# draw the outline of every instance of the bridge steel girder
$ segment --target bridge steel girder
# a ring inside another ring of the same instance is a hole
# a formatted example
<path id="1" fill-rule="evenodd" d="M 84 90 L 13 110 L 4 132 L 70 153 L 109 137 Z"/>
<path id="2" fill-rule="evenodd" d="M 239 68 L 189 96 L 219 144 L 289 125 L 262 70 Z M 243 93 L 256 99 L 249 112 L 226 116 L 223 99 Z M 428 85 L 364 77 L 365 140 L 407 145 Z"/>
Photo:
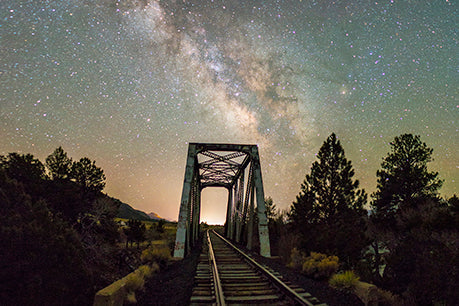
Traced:
<path id="1" fill-rule="evenodd" d="M 174 253 L 175 258 L 183 258 L 199 238 L 199 229 L 201 205 L 201 191 L 207 187 L 225 187 L 228 191 L 228 197 L 226 213 L 225 233 L 227 237 L 246 244 L 249 249 L 253 249 L 253 227 L 258 219 L 258 237 L 261 256 L 270 257 L 270 246 L 262 177 L 259 154 L 258 145 L 196 143 L 189 143 L 188 151 L 177 229 Z"/>

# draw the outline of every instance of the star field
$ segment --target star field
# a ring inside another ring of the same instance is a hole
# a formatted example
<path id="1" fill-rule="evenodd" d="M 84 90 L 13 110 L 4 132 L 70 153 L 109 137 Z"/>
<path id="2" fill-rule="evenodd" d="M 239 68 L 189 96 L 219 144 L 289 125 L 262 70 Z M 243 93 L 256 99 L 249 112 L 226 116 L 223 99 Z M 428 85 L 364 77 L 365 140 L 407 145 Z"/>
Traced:
<path id="1" fill-rule="evenodd" d="M 429 168 L 438 172 L 445 181 L 440 193 L 448 197 L 459 191 L 459 177 L 457 17 L 457 3 L 453 1 L 216 1 L 128 1 L 114 0 L 16 1 L 9 0 L 0 2 L 0 155 L 12 152 L 32 153 L 43 161 L 60 144 L 74 160 L 86 156 L 95 161 L 107 175 L 106 192 L 141 210 L 153 211 L 166 218 L 177 220 L 188 142 L 254 143 L 259 145 L 266 193 L 279 208 L 287 208 L 295 198 L 320 146 L 330 133 L 336 132 L 356 170 L 356 177 L 370 194 L 376 188 L 376 172 L 394 137 L 404 133 L 418 134 L 434 151 L 434 159 Z M 223 221 L 226 199 L 221 191 L 204 191 L 203 219 L 212 222 Z"/>

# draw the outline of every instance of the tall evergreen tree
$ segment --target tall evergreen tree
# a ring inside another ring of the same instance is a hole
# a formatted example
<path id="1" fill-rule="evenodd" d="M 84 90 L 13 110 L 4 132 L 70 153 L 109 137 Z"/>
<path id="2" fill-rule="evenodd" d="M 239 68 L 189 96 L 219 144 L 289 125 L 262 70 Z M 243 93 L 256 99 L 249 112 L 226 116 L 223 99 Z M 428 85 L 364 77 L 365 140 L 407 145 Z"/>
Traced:
<path id="1" fill-rule="evenodd" d="M 10 153 L 6 156 L 1 156 L 0 161 L 0 168 L 5 169 L 8 176 L 17 180 L 22 183 L 28 184 L 29 183 L 35 183 L 40 181 L 46 178 L 45 170 L 44 166 L 39 159 L 33 158 L 35 157 L 31 154 Z"/>
<path id="2" fill-rule="evenodd" d="M 30 154 L 9 153 L 7 156 L 0 156 L 0 169 L 4 169 L 7 176 L 14 179 L 23 184 L 25 190 L 31 194 L 34 199 L 40 199 L 43 188 L 43 184 L 47 177 L 45 172 L 45 168 L 41 161 Z"/>
<path id="3" fill-rule="evenodd" d="M 66 153 L 60 145 L 53 153 L 46 158 L 46 166 L 50 174 L 52 179 L 67 179 L 71 173 L 72 163 L 72 159 L 68 157 Z"/>
<path id="4" fill-rule="evenodd" d="M 73 163 L 71 173 L 72 177 L 76 182 L 79 185 L 86 191 L 93 191 L 97 192 L 102 191 L 105 186 L 105 176 L 103 170 L 95 165 L 95 161 L 92 161 L 88 158 L 84 157 L 77 162 Z"/>
<path id="5" fill-rule="evenodd" d="M 271 197 L 267 197 L 266 199 L 265 197 L 265 203 L 266 213 L 268 221 L 273 221 L 276 217 L 278 213 L 277 214 L 277 209 L 275 204 L 274 203 L 272 198 Z"/>
<path id="6" fill-rule="evenodd" d="M 438 172 L 429 172 L 427 168 L 427 163 L 432 161 L 432 154 L 433 150 L 420 140 L 420 135 L 404 134 L 395 138 L 391 144 L 391 151 L 383 160 L 381 165 L 382 169 L 377 171 L 377 191 L 372 195 L 373 199 L 372 204 L 373 220 L 382 226 L 390 227 L 394 226 L 394 216 L 398 211 L 409 208 L 416 208 L 421 199 L 437 198 L 439 188 L 441 187 L 443 182 L 438 177 Z"/>
<path id="7" fill-rule="evenodd" d="M 380 285 L 386 289 L 409 298 L 416 304 L 422 305 L 435 304 L 454 304 L 457 300 L 456 286 L 458 269 L 457 264 L 458 253 L 457 248 L 457 219 L 455 215 L 454 206 L 445 204 L 438 196 L 438 191 L 442 184 L 437 172 L 428 172 L 427 165 L 432 159 L 433 149 L 428 147 L 417 135 L 403 134 L 395 138 L 391 144 L 391 150 L 381 164 L 382 169 L 377 172 L 377 191 L 373 194 L 371 222 L 375 242 L 381 244 L 389 251 L 385 256 L 386 267 Z M 429 286 L 429 290 L 424 289 Z"/>
<path id="8" fill-rule="evenodd" d="M 351 162 L 346 159 L 344 150 L 336 136 L 333 132 L 323 144 L 317 155 L 318 160 L 312 164 L 311 173 L 307 175 L 301 187 L 301 191 L 291 208 L 290 218 L 295 226 L 303 231 L 304 247 L 311 251 L 319 251 L 337 255 L 344 261 L 351 265 L 358 258 L 365 243 L 364 234 L 366 210 L 362 207 L 366 204 L 367 195 L 363 189 L 358 189 L 359 181 L 353 179 L 354 171 Z"/>

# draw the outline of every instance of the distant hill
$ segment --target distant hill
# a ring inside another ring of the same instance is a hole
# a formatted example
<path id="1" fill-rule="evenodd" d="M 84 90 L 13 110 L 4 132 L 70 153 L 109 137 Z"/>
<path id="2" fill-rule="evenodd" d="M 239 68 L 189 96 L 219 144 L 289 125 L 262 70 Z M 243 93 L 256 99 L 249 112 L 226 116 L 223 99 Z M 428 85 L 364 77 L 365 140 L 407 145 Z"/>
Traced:
<path id="1" fill-rule="evenodd" d="M 152 219 L 151 217 L 144 212 L 133 208 L 129 205 L 118 200 L 116 201 L 120 203 L 117 216 L 118 218 L 131 219 L 143 221 L 151 221 Z"/>
<path id="2" fill-rule="evenodd" d="M 147 214 L 151 219 L 156 220 L 164 220 L 168 221 L 164 218 L 160 217 L 157 213 L 151 212 Z"/>

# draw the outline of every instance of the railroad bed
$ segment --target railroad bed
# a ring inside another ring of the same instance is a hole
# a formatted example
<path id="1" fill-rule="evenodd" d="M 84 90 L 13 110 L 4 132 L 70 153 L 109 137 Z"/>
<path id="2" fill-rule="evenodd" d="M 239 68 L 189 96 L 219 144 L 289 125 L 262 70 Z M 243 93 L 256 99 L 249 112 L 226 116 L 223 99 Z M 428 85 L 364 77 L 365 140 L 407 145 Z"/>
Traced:
<path id="1" fill-rule="evenodd" d="M 248 255 L 237 248 L 217 233 L 207 231 L 205 239 L 196 272 L 190 305 L 204 305 L 208 304 L 219 305 L 233 304 L 298 305 L 325 305 L 304 290 L 283 280 L 281 275 L 267 267 L 256 262 Z"/>

